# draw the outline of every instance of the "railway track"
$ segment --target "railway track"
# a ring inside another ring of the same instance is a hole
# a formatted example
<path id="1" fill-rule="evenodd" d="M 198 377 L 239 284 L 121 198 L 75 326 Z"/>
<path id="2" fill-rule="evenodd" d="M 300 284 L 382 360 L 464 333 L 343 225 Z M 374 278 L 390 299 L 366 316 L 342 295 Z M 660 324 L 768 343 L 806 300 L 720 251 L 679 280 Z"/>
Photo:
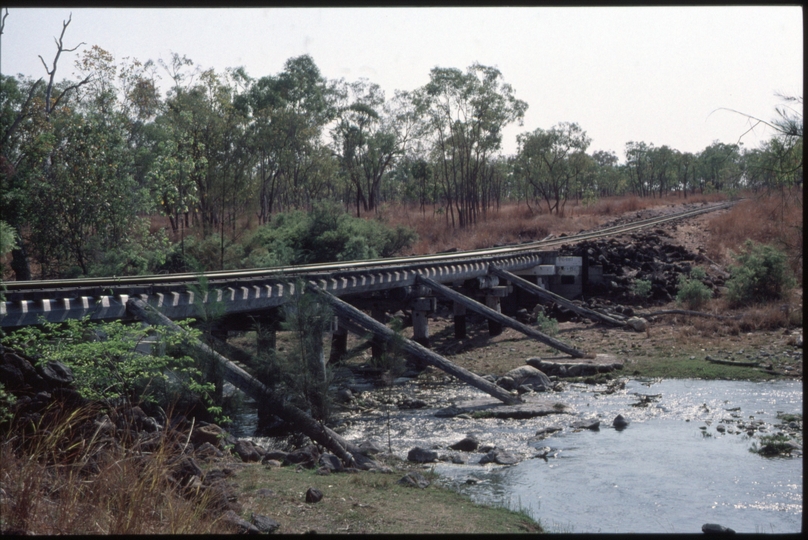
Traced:
<path id="1" fill-rule="evenodd" d="M 396 257 L 369 260 L 227 271 L 215 271 L 203 273 L 211 287 L 245 281 L 330 275 L 367 270 L 389 270 L 438 264 L 447 264 L 478 259 L 506 258 L 577 242 L 609 236 L 615 236 L 732 207 L 737 201 L 732 201 L 672 214 L 645 219 L 576 234 L 513 245 L 469 251 L 416 256 Z M 62 293 L 72 290 L 116 291 L 127 288 L 163 288 L 167 286 L 186 286 L 190 283 L 197 283 L 200 277 L 199 273 L 176 273 L 170 274 L 117 277 L 83 278 L 58 280 L 22 281 L 3 282 L 8 300 L 23 300 L 30 294 L 50 291 Z"/>
<path id="2" fill-rule="evenodd" d="M 462 252 L 359 261 L 204 273 L 208 287 L 202 298 L 194 294 L 192 285 L 199 285 L 201 275 L 191 273 L 122 277 L 86 278 L 63 280 L 15 282 L 4 283 L 5 301 L 0 302 L 0 327 L 9 328 L 40 324 L 43 319 L 54 322 L 87 317 L 94 321 L 132 319 L 126 308 L 127 300 L 136 297 L 153 306 L 172 319 L 181 319 L 198 316 L 198 302 L 220 302 L 224 307 L 224 315 L 255 314 L 283 305 L 295 294 L 300 281 L 312 283 L 335 296 L 361 296 L 388 290 L 412 291 L 418 289 L 418 276 L 447 284 L 479 279 L 481 288 L 497 287 L 489 274 L 489 266 L 511 273 L 528 272 L 541 268 L 548 275 L 562 274 L 565 262 L 552 249 L 557 246 L 607 236 L 619 235 L 730 207 L 733 203 L 723 203 L 562 237 L 514 245 Z"/>

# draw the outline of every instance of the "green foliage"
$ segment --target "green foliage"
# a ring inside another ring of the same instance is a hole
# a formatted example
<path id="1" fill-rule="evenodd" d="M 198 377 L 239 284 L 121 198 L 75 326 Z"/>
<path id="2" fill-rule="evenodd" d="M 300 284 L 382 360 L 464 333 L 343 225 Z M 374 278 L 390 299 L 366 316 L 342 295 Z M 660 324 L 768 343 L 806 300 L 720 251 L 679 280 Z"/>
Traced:
<path id="1" fill-rule="evenodd" d="M 284 321 L 281 325 L 282 329 L 293 333 L 293 343 L 291 348 L 282 354 L 276 351 L 261 351 L 262 368 L 258 374 L 260 380 L 269 385 L 277 395 L 287 396 L 297 407 L 311 411 L 311 416 L 317 420 L 324 421 L 328 420 L 332 401 L 328 391 L 332 380 L 332 375 L 324 363 L 322 342 L 324 333 L 330 329 L 333 319 L 333 314 L 329 306 L 323 303 L 312 294 L 300 294 L 296 293 L 290 302 L 284 305 Z M 295 284 L 295 291 L 302 291 L 305 285 L 301 280 Z"/>
<path id="2" fill-rule="evenodd" d="M 707 276 L 701 267 L 695 267 L 691 270 L 689 278 L 683 274 L 679 275 L 678 279 L 679 289 L 676 297 L 677 303 L 685 305 L 688 309 L 695 310 L 699 308 L 712 298 L 712 291 L 701 281 Z"/>
<path id="3" fill-rule="evenodd" d="M 646 299 L 650 297 L 652 289 L 652 284 L 650 280 L 634 279 L 631 286 L 631 291 L 633 295 L 637 297 L 642 299 Z"/>
<path id="4" fill-rule="evenodd" d="M 200 396 L 209 403 L 212 384 L 202 382 L 201 374 L 189 356 L 175 353 L 188 338 L 194 339 L 199 333 L 186 326 L 187 336 L 180 336 L 159 328 L 151 328 L 138 325 L 125 325 L 120 321 L 96 324 L 84 319 L 55 323 L 43 322 L 42 328 L 27 326 L 5 336 L 2 340 L 4 345 L 19 349 L 42 364 L 52 361 L 58 361 L 70 367 L 74 374 L 76 387 L 82 396 L 92 400 L 111 401 L 126 399 L 135 402 L 156 403 L 164 407 L 174 405 L 188 398 L 188 394 Z M 151 355 L 136 351 L 138 344 L 150 337 L 154 340 Z"/>
<path id="5" fill-rule="evenodd" d="M 536 315 L 536 326 L 538 326 L 542 332 L 548 335 L 553 336 L 557 334 L 558 330 L 558 322 L 553 318 L 546 315 L 542 312 L 538 312 Z"/>
<path id="6" fill-rule="evenodd" d="M 2 382 L 0 382 L 0 424 L 4 423 L 13 417 L 11 410 L 16 401 L 16 397 L 11 393 L 7 392 Z"/>
<path id="7" fill-rule="evenodd" d="M 734 304 L 739 305 L 781 299 L 789 289 L 795 285 L 795 281 L 790 271 L 786 254 L 771 245 L 759 244 L 747 239 L 742 252 L 733 255 L 738 265 L 730 266 L 731 277 L 726 283 L 728 299 Z"/>
<path id="8" fill-rule="evenodd" d="M 369 259 L 390 256 L 410 245 L 417 238 L 413 231 L 403 227 L 391 228 L 380 222 L 355 218 L 345 212 L 339 204 L 325 202 L 316 205 L 311 212 L 295 211 L 276 215 L 270 223 L 258 229 L 245 246 L 246 257 L 241 265 L 258 267 Z"/>

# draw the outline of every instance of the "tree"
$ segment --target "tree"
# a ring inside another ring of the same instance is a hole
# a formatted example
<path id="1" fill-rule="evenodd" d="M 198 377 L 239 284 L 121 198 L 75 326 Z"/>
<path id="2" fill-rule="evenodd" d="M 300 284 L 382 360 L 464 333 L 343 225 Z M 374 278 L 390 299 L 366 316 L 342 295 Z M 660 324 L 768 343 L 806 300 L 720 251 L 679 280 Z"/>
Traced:
<path id="1" fill-rule="evenodd" d="M 440 181 L 442 193 L 447 207 L 447 220 L 451 220 L 452 226 L 466 227 L 474 224 L 482 207 L 482 185 L 485 167 L 501 146 L 502 129 L 511 122 L 522 120 L 528 104 L 515 98 L 513 88 L 502 81 L 502 75 L 497 68 L 474 64 L 465 73 L 455 68 L 433 68 L 430 73 L 430 81 L 423 87 L 413 92 L 412 97 L 418 116 L 423 121 L 421 134 L 429 137 L 435 175 Z"/>
<path id="2" fill-rule="evenodd" d="M 309 55 L 288 59 L 282 72 L 276 76 L 265 76 L 254 82 L 247 93 L 246 103 L 252 118 L 250 130 L 250 147 L 257 157 L 258 191 L 258 220 L 263 224 L 270 220 L 273 213 L 284 208 L 308 203 L 324 190 L 330 156 L 320 139 L 323 128 L 333 116 L 334 89 L 329 85 Z"/>
<path id="3" fill-rule="evenodd" d="M 725 189 L 737 189 L 743 176 L 743 169 L 739 146 L 727 144 L 716 141 L 707 147 L 697 156 L 697 181 L 702 191 L 709 190 L 721 191 Z"/>
<path id="4" fill-rule="evenodd" d="M 516 174 L 524 178 L 536 198 L 545 200 L 548 212 L 560 214 L 569 196 L 575 193 L 577 184 L 590 164 L 589 157 L 584 154 L 591 141 L 577 123 L 562 122 L 549 130 L 538 128 L 534 131 L 517 136 L 518 148 L 515 166 Z"/>

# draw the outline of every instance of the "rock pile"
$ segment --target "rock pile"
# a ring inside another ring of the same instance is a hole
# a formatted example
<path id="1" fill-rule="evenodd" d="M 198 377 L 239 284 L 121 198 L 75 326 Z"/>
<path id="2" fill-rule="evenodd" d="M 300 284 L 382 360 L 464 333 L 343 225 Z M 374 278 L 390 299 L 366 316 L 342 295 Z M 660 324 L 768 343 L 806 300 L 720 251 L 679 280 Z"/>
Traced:
<path id="1" fill-rule="evenodd" d="M 687 275 L 694 265 L 705 262 L 704 256 L 689 251 L 685 248 L 670 242 L 671 236 L 661 228 L 650 231 L 629 234 L 629 240 L 612 238 L 589 240 L 573 245 L 563 245 L 559 251 L 559 255 L 587 257 L 590 265 L 601 265 L 604 277 L 604 284 L 600 286 L 590 284 L 590 290 L 585 292 L 587 296 L 597 296 L 624 303 L 632 302 L 631 287 L 634 279 L 651 281 L 651 295 L 649 299 L 650 303 L 664 303 L 672 301 L 677 292 L 679 274 Z M 707 268 L 708 277 L 703 283 L 713 290 L 723 285 L 727 276 L 721 270 Z"/>

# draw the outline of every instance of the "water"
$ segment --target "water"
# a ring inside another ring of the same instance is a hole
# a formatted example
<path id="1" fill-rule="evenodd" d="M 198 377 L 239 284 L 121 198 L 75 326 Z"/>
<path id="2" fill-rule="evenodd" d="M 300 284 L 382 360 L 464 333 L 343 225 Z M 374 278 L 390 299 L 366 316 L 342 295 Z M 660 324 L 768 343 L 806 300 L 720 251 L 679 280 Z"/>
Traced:
<path id="1" fill-rule="evenodd" d="M 776 432 L 777 412 L 802 413 L 802 382 L 757 383 L 736 381 L 664 380 L 645 382 L 628 380 L 625 389 L 606 395 L 603 387 L 575 386 L 550 396 L 568 405 L 568 413 L 523 420 L 436 418 L 434 408 L 411 411 L 392 410 L 389 426 L 392 452 L 404 459 L 412 446 L 433 447 L 445 456 L 463 454 L 446 448 L 468 434 L 475 434 L 482 444 L 498 445 L 524 460 L 514 466 L 478 465 L 482 453 L 467 454 L 468 464 L 439 463 L 433 466 L 446 484 L 478 501 L 526 510 L 550 532 L 593 533 L 700 533 L 703 523 L 718 523 L 744 533 L 800 533 L 802 521 L 802 456 L 790 458 L 764 458 L 748 451 L 759 435 L 752 437 L 737 428 L 737 422 L 763 421 L 768 433 Z M 371 440 L 388 447 L 387 416 L 378 413 L 353 417 L 343 437 L 353 441 Z M 487 396 L 474 389 L 458 385 L 429 390 L 410 384 L 393 390 L 442 405 Z M 581 418 L 600 418 L 601 430 L 573 432 L 568 425 Z M 552 425 L 566 426 L 562 431 L 542 440 L 534 438 L 537 429 Z M 626 430 L 611 429 L 611 421 L 619 413 L 632 421 Z M 631 406 L 640 401 L 638 394 L 657 395 L 646 407 Z M 551 448 L 547 460 L 536 457 L 545 446 Z"/>

